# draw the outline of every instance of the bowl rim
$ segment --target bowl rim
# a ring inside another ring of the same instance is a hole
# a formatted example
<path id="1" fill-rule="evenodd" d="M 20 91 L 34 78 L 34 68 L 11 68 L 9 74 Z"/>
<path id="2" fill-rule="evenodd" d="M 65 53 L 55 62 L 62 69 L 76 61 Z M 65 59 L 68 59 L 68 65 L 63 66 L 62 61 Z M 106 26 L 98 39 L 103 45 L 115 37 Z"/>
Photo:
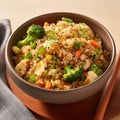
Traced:
<path id="1" fill-rule="evenodd" d="M 48 13 L 40 15 L 37 16 L 27 20 L 16 28 L 16 29 L 10 36 L 8 41 L 7 42 L 5 50 L 5 57 L 6 63 L 10 70 L 15 76 L 17 78 L 23 83 L 28 86 L 30 86 L 39 90 L 39 89 L 44 91 L 51 92 L 69 92 L 78 90 L 83 89 L 87 87 L 97 83 L 100 79 L 102 79 L 112 66 L 114 63 L 116 56 L 116 48 L 114 40 L 111 34 L 105 26 L 104 26 L 99 22 L 91 17 L 90 17 L 86 15 L 76 13 L 70 12 L 50 12 L 52 13 Z M 40 87 L 39 87 L 26 81 L 16 73 L 11 64 L 8 58 L 8 50 L 7 50 L 9 43 L 10 40 L 15 33 L 25 25 L 26 25 L 32 21 L 33 22 L 38 19 L 40 19 L 44 17 L 45 16 L 55 15 L 59 15 L 60 14 L 67 14 L 77 16 L 77 15 L 88 19 L 92 21 L 93 22 L 98 23 L 96 24 L 100 26 L 98 27 L 101 27 L 106 33 L 110 40 L 113 47 L 111 59 L 109 64 L 107 68 L 103 74 L 94 81 L 90 83 L 83 86 L 77 87 L 78 88 L 74 88 L 67 90 L 58 90 L 48 89 L 50 90 Z"/>

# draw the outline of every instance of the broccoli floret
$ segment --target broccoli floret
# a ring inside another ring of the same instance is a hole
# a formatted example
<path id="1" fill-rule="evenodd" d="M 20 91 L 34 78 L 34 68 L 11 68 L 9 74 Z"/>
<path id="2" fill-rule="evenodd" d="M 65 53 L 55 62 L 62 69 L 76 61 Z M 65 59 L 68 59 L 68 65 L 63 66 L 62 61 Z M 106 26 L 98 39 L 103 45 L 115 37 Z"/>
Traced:
<path id="1" fill-rule="evenodd" d="M 18 47 L 22 47 L 23 45 L 27 45 L 31 44 L 37 40 L 38 39 L 40 39 L 44 37 L 45 33 L 45 31 L 43 27 L 39 25 L 31 24 L 33 25 L 29 26 L 26 33 L 27 33 L 27 35 L 25 39 L 21 40 L 17 43 Z"/>
<path id="2" fill-rule="evenodd" d="M 100 66 L 97 65 L 93 63 L 93 65 L 92 63 L 89 69 L 89 71 L 94 71 L 99 77 L 103 72 L 103 71 Z"/>
<path id="3" fill-rule="evenodd" d="M 67 66 L 63 69 L 65 70 L 65 74 L 63 76 L 64 81 L 66 82 L 70 82 L 70 83 L 79 79 L 82 78 L 83 72 L 83 67 L 77 67 L 72 69 L 70 66 Z"/>

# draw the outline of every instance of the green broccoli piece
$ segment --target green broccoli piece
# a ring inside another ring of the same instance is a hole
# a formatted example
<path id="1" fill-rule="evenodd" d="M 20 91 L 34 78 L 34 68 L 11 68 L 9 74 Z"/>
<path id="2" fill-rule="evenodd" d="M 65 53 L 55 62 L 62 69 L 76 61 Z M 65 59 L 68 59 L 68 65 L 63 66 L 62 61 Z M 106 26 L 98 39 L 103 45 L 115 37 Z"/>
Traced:
<path id="1" fill-rule="evenodd" d="M 93 65 L 92 63 L 89 69 L 89 71 L 94 71 L 99 77 L 103 72 L 103 71 L 100 66 L 97 65 L 93 63 Z"/>
<path id="2" fill-rule="evenodd" d="M 26 33 L 27 33 L 27 35 L 25 39 L 21 40 L 17 43 L 18 47 L 22 47 L 24 45 L 29 45 L 33 43 L 38 39 L 40 39 L 44 37 L 45 33 L 45 31 L 43 27 L 39 25 L 31 24 L 33 25 L 29 26 Z"/>
<path id="3" fill-rule="evenodd" d="M 77 67 L 73 69 L 69 66 L 67 66 L 63 69 L 65 70 L 65 74 L 63 76 L 64 81 L 66 82 L 70 82 L 70 83 L 79 79 L 82 78 L 84 68 L 83 70 L 83 67 Z"/>

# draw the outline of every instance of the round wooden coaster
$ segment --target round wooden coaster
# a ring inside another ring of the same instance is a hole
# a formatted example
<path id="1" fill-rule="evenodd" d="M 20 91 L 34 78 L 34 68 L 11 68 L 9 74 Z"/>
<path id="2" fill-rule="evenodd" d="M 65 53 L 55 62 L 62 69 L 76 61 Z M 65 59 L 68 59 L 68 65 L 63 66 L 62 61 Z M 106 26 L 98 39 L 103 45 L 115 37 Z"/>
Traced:
<path id="1" fill-rule="evenodd" d="M 64 105 L 58 104 L 53 104 L 45 103 L 37 99 L 30 96 L 20 89 L 14 82 L 10 76 L 8 72 L 7 71 L 7 76 L 8 82 L 10 86 L 10 87 L 13 92 L 23 103 L 26 106 L 32 111 L 38 114 L 39 115 L 51 120 L 71 120 L 75 119 L 84 120 L 92 120 L 92 119 L 94 116 L 96 109 L 98 105 L 99 100 L 102 92 L 100 91 L 96 94 L 90 97 L 89 98 L 79 102 L 70 104 L 62 104 Z"/>

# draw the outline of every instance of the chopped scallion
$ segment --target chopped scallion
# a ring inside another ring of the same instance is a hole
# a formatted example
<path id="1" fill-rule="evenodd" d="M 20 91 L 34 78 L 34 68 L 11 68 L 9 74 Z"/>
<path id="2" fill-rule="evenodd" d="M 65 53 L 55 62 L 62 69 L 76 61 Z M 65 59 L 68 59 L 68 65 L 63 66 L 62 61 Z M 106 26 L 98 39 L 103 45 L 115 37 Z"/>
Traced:
<path id="1" fill-rule="evenodd" d="M 74 21 L 73 20 L 69 18 L 63 17 L 62 16 L 62 21 L 65 21 L 70 23 Z"/>

